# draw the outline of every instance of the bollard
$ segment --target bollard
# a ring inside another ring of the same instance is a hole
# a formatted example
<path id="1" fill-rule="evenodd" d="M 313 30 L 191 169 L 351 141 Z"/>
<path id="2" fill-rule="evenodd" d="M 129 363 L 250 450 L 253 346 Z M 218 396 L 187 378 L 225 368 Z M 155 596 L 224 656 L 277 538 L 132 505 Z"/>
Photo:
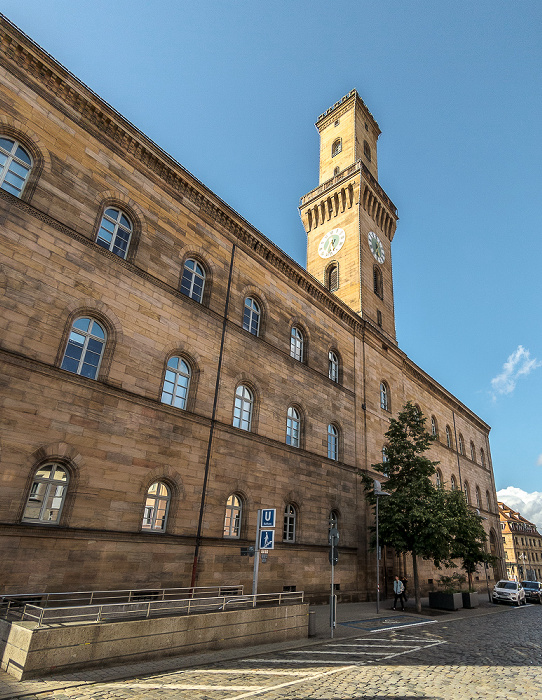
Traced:
<path id="1" fill-rule="evenodd" d="M 308 623 L 308 637 L 312 637 L 316 636 L 316 612 L 314 611 L 309 611 L 308 616 L 309 616 Z"/>

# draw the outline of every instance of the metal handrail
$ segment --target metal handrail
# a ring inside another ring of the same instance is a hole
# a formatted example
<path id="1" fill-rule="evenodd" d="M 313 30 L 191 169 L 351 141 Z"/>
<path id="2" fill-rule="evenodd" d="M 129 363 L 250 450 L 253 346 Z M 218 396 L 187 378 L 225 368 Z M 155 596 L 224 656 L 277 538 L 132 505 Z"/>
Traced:
<path id="1" fill-rule="evenodd" d="M 20 612 L 20 620 L 36 621 L 39 627 L 48 624 L 81 624 L 113 620 L 122 618 L 139 619 L 154 617 L 223 611 L 253 607 L 260 605 L 281 605 L 304 602 L 304 592 L 282 592 L 253 595 L 224 595 L 212 597 L 194 597 L 170 600 L 123 603 L 107 603 L 78 606 L 58 607 L 43 607 L 27 603 Z"/>

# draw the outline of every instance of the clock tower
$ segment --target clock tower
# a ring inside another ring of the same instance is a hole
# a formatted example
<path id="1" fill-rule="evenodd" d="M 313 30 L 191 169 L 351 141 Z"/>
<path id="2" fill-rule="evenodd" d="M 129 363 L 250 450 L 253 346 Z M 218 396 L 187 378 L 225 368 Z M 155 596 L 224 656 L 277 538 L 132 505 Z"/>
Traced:
<path id="1" fill-rule="evenodd" d="M 320 170 L 319 185 L 301 199 L 300 213 L 308 238 L 307 267 L 309 272 L 355 311 L 381 329 L 384 334 L 395 341 L 395 331 L 391 253 L 391 246 L 398 218 L 396 208 L 378 183 L 377 140 L 381 132 L 375 120 L 355 89 L 319 116 L 316 126 L 320 135 Z"/>

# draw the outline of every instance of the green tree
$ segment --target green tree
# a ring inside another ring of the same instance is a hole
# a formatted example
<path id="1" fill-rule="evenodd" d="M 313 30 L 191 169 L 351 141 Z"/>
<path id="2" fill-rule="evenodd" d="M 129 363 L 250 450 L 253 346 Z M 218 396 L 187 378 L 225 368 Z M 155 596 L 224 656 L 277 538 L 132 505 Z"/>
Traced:
<path id="1" fill-rule="evenodd" d="M 494 564 L 495 558 L 486 551 L 487 536 L 482 524 L 483 518 L 475 511 L 468 506 L 464 495 L 460 490 L 447 492 L 447 510 L 450 521 L 449 528 L 453 539 L 450 546 L 450 556 L 454 559 L 461 559 L 461 566 L 468 576 L 469 589 L 472 589 L 472 576 L 478 564 L 483 563 Z"/>
<path id="2" fill-rule="evenodd" d="M 399 553 L 408 553 L 412 554 L 415 599 L 417 611 L 421 612 L 421 602 L 418 571 L 418 557 L 432 560 L 438 568 L 442 563 L 450 564 L 450 543 L 452 539 L 447 504 L 447 493 L 435 487 L 431 477 L 435 474 L 437 462 L 433 462 L 424 455 L 435 438 L 425 430 L 425 419 L 417 407 L 408 401 L 396 419 L 392 419 L 387 433 L 386 460 L 371 467 L 386 477 L 384 488 L 390 495 L 379 499 L 379 535 L 381 543 L 391 546 Z M 373 481 L 368 475 L 362 475 L 368 501 L 374 504 Z"/>

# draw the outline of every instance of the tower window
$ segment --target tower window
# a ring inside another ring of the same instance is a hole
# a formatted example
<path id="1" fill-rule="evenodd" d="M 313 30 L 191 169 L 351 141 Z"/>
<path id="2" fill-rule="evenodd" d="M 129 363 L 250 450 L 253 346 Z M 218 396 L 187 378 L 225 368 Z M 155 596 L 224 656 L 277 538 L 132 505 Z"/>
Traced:
<path id="1" fill-rule="evenodd" d="M 373 268 L 373 281 L 374 293 L 381 299 L 383 299 L 383 278 L 382 273 L 379 267 L 375 265 Z"/>
<path id="2" fill-rule="evenodd" d="M 328 267 L 326 277 L 326 285 L 331 292 L 335 291 L 339 288 L 338 265 L 337 263 L 333 263 Z"/>
<path id="3" fill-rule="evenodd" d="M 340 170 L 340 169 L 337 165 L 334 169 L 334 176 L 337 176 L 339 174 Z"/>
<path id="4" fill-rule="evenodd" d="M 366 158 L 370 163 L 371 160 L 371 150 L 369 145 L 367 141 L 365 139 L 363 145 L 364 150 L 364 154 Z"/>
<path id="5" fill-rule="evenodd" d="M 379 310 L 377 310 L 377 325 L 380 327 L 382 327 L 382 322 L 383 324 L 382 317 L 382 312 Z"/>
<path id="6" fill-rule="evenodd" d="M 339 154 L 342 150 L 342 140 L 339 138 L 334 141 L 332 145 L 331 155 L 334 157 Z"/>

